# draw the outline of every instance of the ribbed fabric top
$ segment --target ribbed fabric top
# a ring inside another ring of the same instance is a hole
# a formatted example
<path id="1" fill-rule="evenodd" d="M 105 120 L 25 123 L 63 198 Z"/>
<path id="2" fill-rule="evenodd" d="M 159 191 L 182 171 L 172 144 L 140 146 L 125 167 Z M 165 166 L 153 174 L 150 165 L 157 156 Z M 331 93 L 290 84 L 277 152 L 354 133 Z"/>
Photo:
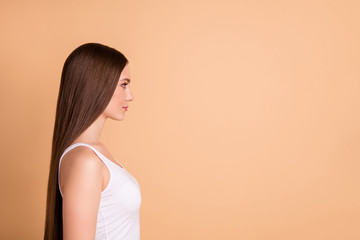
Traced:
<path id="1" fill-rule="evenodd" d="M 92 149 L 104 163 L 110 171 L 110 179 L 108 184 L 105 189 L 101 192 L 101 197 L 99 205 L 96 228 L 96 235 L 95 240 L 140 240 L 140 230 L 139 211 L 141 203 L 141 198 L 140 187 L 136 179 L 124 168 L 119 166 L 107 158 L 89 144 L 83 143 L 76 143 L 66 148 L 59 161 L 58 182 L 61 196 L 63 196 L 60 186 L 60 180 L 59 182 L 61 160 L 66 153 L 77 146 L 86 146 Z"/>

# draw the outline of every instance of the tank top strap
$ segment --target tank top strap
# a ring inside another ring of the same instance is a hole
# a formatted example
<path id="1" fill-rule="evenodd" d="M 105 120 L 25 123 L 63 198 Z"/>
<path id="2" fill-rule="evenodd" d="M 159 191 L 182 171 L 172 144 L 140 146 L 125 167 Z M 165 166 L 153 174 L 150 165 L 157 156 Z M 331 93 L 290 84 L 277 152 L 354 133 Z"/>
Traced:
<path id="1" fill-rule="evenodd" d="M 91 145 L 84 143 L 78 142 L 80 143 L 75 143 L 71 145 L 67 148 L 64 151 L 60 158 L 59 163 L 59 165 L 64 155 L 68 152 L 74 148 L 78 146 L 86 146 L 92 149 L 99 157 L 100 158 L 103 160 L 106 165 L 107 165 L 106 159 L 107 161 L 106 157 L 93 147 Z"/>

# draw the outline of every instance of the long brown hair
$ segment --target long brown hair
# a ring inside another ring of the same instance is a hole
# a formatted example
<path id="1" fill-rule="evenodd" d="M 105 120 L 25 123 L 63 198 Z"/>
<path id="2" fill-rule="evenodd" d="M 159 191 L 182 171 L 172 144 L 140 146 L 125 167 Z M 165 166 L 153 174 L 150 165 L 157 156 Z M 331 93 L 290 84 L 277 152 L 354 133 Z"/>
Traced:
<path id="1" fill-rule="evenodd" d="M 59 159 L 65 149 L 85 130 L 100 116 L 110 101 L 114 92 L 121 73 L 128 61 L 124 55 L 115 49 L 98 43 L 86 43 L 75 49 L 67 58 L 62 69 L 61 80 L 58 96 L 55 121 L 52 142 L 51 159 L 49 172 L 47 196 L 44 240 L 63 240 L 62 199 L 58 184 L 58 175 Z"/>

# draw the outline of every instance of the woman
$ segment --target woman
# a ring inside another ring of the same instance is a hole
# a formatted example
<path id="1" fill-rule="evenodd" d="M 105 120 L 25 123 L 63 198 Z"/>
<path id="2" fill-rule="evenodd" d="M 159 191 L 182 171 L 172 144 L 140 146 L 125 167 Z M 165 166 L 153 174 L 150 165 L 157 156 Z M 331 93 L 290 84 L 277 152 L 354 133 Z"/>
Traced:
<path id="1" fill-rule="evenodd" d="M 120 163 L 112 157 L 100 140 L 101 131 L 107 118 L 119 121 L 123 120 L 130 102 L 134 99 L 130 90 L 130 73 L 128 61 L 122 53 L 110 47 L 96 43 L 87 43 L 76 48 L 67 58 L 63 67 L 57 105 L 52 144 L 52 150 L 48 185 L 45 230 L 44 239 L 49 240 L 62 239 L 66 240 L 101 239 L 112 240 L 116 239 L 136 240 L 140 239 L 139 209 L 141 204 L 141 197 L 139 184 L 134 177 L 130 175 Z"/>

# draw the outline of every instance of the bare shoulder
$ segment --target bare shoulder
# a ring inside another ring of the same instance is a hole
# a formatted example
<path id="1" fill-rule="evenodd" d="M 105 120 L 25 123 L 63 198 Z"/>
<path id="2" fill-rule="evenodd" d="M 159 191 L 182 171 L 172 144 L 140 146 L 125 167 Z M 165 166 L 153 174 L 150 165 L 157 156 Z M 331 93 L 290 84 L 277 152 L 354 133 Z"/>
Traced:
<path id="1" fill-rule="evenodd" d="M 69 186 L 75 186 L 74 183 L 83 184 L 89 183 L 89 180 L 96 185 L 99 185 L 101 190 L 103 167 L 101 161 L 91 148 L 84 146 L 78 146 L 68 152 L 63 156 L 60 166 L 60 184 L 61 190 L 65 193 Z"/>
<path id="2" fill-rule="evenodd" d="M 99 158 L 91 148 L 84 146 L 77 146 L 65 154 L 62 159 L 61 166 L 61 171 L 65 171 L 70 170 L 76 168 L 99 168 L 100 171 L 101 163 L 99 160 Z"/>

